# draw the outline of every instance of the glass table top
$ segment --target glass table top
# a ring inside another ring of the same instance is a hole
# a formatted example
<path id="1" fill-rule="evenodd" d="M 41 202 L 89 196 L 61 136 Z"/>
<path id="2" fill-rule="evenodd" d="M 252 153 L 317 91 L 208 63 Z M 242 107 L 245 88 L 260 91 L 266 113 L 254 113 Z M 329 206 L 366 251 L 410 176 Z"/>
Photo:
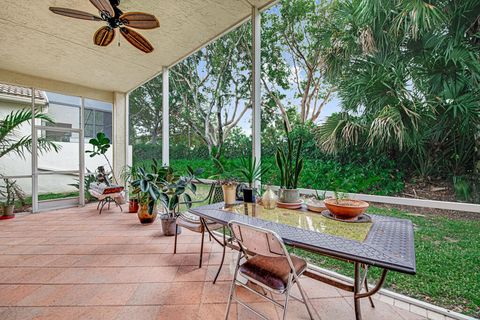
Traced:
<path id="1" fill-rule="evenodd" d="M 327 218 L 320 213 L 311 212 L 305 209 L 294 210 L 281 208 L 269 209 L 265 209 L 262 205 L 247 203 L 239 204 L 222 208 L 223 211 L 247 215 L 261 219 L 274 222 L 288 225 L 308 230 L 327 234 L 361 242 L 365 241 L 373 222 L 368 222 L 356 223 L 339 221 Z"/>

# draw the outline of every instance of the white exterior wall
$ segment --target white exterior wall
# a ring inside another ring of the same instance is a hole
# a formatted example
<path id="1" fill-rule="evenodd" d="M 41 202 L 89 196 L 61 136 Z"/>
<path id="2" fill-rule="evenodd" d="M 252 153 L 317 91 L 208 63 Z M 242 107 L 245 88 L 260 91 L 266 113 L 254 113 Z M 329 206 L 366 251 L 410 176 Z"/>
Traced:
<path id="1" fill-rule="evenodd" d="M 58 153 L 54 152 L 43 153 L 38 156 L 38 171 L 79 170 L 79 156 L 78 135 L 72 135 L 72 142 L 56 142 L 61 148 Z M 8 176 L 17 176 L 32 175 L 31 154 L 26 152 L 24 158 L 14 154 L 10 154 L 0 159 L 0 174 Z M 52 175 L 39 175 L 39 194 L 50 193 L 58 193 L 75 191 L 78 189 L 67 185 L 75 182 L 77 175 L 66 175 L 52 174 Z M 69 107 L 64 107 L 69 110 L 65 112 L 56 112 L 50 115 L 56 122 L 67 123 L 72 123 L 72 127 L 79 128 L 79 108 Z M 0 99 L 0 119 L 4 118 L 13 111 L 19 110 L 27 108 L 31 108 L 30 98 L 25 98 L 26 102 L 9 101 Z M 92 158 L 85 154 L 85 168 L 94 173 L 97 166 L 104 166 L 108 169 L 108 165 L 103 157 L 99 156 Z M 16 178 L 17 182 L 27 195 L 31 195 L 32 189 L 32 183 L 31 178 Z M 27 136 L 31 136 L 31 125 L 28 122 L 19 128 L 16 132 L 19 137 Z M 110 149 L 106 156 L 112 161 L 113 154 L 113 150 Z M 85 150 L 91 150 L 91 146 L 85 141 Z M 41 126 L 41 121 L 37 120 L 36 124 Z M 56 105 L 57 110 L 62 106 Z M 44 109 L 48 114 L 48 108 Z"/>

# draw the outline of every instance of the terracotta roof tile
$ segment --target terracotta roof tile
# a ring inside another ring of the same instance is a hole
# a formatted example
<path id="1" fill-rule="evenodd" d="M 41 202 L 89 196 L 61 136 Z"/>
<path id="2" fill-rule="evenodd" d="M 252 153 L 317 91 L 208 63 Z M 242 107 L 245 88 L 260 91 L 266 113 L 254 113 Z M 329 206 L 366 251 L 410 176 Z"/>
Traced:
<path id="1" fill-rule="evenodd" d="M 0 94 L 4 94 L 9 95 L 24 97 L 31 97 L 31 88 L 16 86 L 5 84 L 0 83 Z M 44 91 L 39 90 L 35 90 L 35 99 L 37 99 L 43 102 L 46 101 L 46 95 Z"/>

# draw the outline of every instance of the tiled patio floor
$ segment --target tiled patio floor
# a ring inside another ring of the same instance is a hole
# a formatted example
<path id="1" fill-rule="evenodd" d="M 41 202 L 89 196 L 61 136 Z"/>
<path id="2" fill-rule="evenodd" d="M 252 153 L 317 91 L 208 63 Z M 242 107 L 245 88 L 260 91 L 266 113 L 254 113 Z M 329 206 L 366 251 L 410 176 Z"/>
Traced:
<path id="1" fill-rule="evenodd" d="M 179 237 L 178 253 L 173 255 L 173 237 L 163 237 L 159 223 L 147 226 L 140 225 L 135 214 L 122 214 L 116 208 L 98 215 L 93 205 L 85 207 L 23 216 L 0 222 L 0 319 L 104 319 L 223 319 L 231 276 L 229 268 L 234 255 L 228 253 L 220 280 L 213 286 L 212 281 L 219 264 L 221 248 L 206 239 L 204 261 L 204 266 L 198 270 L 199 235 L 185 231 Z M 303 283 L 320 319 L 354 319 L 351 299 L 348 295 L 334 288 L 303 277 Z M 370 308 L 366 302 L 363 307 L 364 319 L 423 319 L 420 317 L 377 300 L 375 309 Z M 277 320 L 280 311 L 244 290 L 238 293 L 244 299 Z M 302 305 L 294 301 L 291 305 L 288 319 L 308 319 L 306 311 Z M 242 307 L 234 305 L 229 319 L 255 319 L 254 315 Z"/>

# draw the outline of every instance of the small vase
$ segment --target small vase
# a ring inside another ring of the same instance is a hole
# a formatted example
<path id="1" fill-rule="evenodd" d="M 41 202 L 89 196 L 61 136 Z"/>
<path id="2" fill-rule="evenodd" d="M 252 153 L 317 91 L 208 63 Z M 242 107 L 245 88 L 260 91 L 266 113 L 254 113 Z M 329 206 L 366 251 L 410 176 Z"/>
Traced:
<path id="1" fill-rule="evenodd" d="M 243 201 L 247 203 L 255 203 L 256 200 L 255 195 L 256 190 L 257 189 L 248 187 L 243 189 Z"/>
<path id="2" fill-rule="evenodd" d="M 262 197 L 262 204 L 265 209 L 270 209 L 268 210 L 275 209 L 277 205 L 278 198 L 274 191 L 270 188 L 272 187 L 268 185 L 266 186 L 266 190 L 264 193 Z"/>
<path id="3" fill-rule="evenodd" d="M 224 200 L 225 205 L 231 205 L 235 204 L 236 200 L 236 188 L 237 186 L 233 184 L 225 184 L 227 185 L 222 185 Z"/>

